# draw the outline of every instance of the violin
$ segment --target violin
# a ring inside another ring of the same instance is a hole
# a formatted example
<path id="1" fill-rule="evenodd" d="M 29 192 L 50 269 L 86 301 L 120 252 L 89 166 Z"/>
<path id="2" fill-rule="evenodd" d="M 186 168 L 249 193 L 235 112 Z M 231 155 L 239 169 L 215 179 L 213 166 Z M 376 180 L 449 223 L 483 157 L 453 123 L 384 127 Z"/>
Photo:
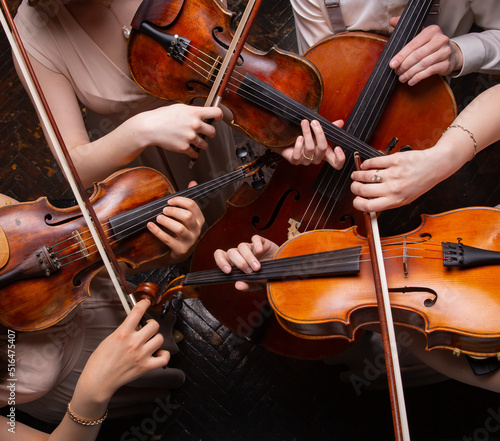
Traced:
<path id="1" fill-rule="evenodd" d="M 500 242 L 497 235 L 500 230 L 500 209 L 485 207 L 470 207 L 432 215 L 422 215 L 420 226 L 406 234 L 382 238 L 382 245 L 394 320 L 396 324 L 416 329 L 426 336 L 428 351 L 439 348 L 476 356 L 497 356 L 500 352 L 500 296 L 498 292 L 500 269 Z M 201 285 L 233 282 L 240 280 L 251 282 L 266 282 L 268 299 L 280 323 L 288 332 L 305 339 L 325 339 L 338 338 L 352 342 L 363 327 L 378 323 L 377 304 L 374 292 L 370 258 L 366 237 L 359 234 L 357 226 L 342 230 L 320 230 L 307 232 L 289 240 L 279 248 L 272 260 L 263 262 L 260 270 L 248 275 L 235 268 L 228 275 L 218 269 L 191 273 L 172 281 L 163 296 L 170 298 L 177 296 L 194 297 L 200 292 L 193 288 Z"/>
<path id="2" fill-rule="evenodd" d="M 91 280 L 102 268 L 102 261 L 79 207 L 56 208 L 45 198 L 40 198 L 36 201 L 6 206 L 0 209 L 0 322 L 9 328 L 21 331 L 36 331 L 53 325 L 69 314 L 77 305 L 90 296 L 89 288 Z M 275 155 L 267 154 L 220 177 L 176 193 L 168 180 L 158 171 L 145 167 L 141 167 L 119 171 L 95 186 L 91 201 L 108 240 L 119 261 L 133 268 L 168 254 L 167 246 L 147 230 L 146 224 L 160 214 L 171 198 L 179 196 L 187 197 L 196 201 L 240 180 L 254 175 L 264 166 L 274 166 Z"/>
<path id="3" fill-rule="evenodd" d="M 214 0 L 172 0 L 157 2 L 150 0 L 144 0 L 138 9 L 131 24 L 132 29 L 128 45 L 128 64 L 133 79 L 147 92 L 162 99 L 188 103 L 199 97 L 204 98 L 208 96 L 232 40 L 231 25 L 233 15 Z M 246 44 L 242 49 L 223 95 L 223 104 L 233 112 L 232 125 L 242 130 L 258 142 L 268 147 L 284 147 L 294 143 L 300 132 L 300 126 L 288 123 L 274 114 L 272 110 L 261 106 L 269 99 L 265 93 L 257 92 L 257 103 L 249 101 L 248 96 L 256 92 L 255 83 L 248 80 L 248 75 L 269 85 L 310 109 L 317 110 L 321 104 L 323 87 L 320 74 L 311 62 L 295 54 L 274 47 L 266 53 Z"/>

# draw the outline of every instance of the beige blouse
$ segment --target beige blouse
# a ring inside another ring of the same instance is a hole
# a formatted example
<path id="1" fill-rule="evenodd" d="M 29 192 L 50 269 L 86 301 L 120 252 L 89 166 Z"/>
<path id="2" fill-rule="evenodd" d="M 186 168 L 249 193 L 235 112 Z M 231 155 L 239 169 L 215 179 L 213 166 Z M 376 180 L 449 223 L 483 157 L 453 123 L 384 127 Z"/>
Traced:
<path id="1" fill-rule="evenodd" d="M 55 0 L 50 2 L 50 7 L 29 7 L 25 0 L 19 7 L 15 21 L 27 51 L 39 62 L 50 70 L 63 74 L 71 83 L 78 99 L 87 109 L 85 124 L 94 137 L 99 137 L 111 131 L 124 121 L 136 114 L 162 106 L 170 103 L 150 95 L 138 86 L 131 77 L 130 72 L 124 72 L 112 62 L 78 23 L 61 2 Z M 193 168 L 189 169 L 189 159 L 186 155 L 167 151 L 151 146 L 131 165 L 147 165 L 160 171 L 167 176 L 178 190 L 186 188 L 191 179 L 202 183 L 222 174 L 231 171 L 237 164 L 234 154 L 234 142 L 231 128 L 222 122 L 215 124 L 217 134 L 215 138 L 208 141 L 210 146 L 208 150 L 201 153 Z M 210 198 L 210 208 L 204 209 L 204 213 L 210 223 L 221 215 L 226 199 L 235 191 L 233 187 Z"/>

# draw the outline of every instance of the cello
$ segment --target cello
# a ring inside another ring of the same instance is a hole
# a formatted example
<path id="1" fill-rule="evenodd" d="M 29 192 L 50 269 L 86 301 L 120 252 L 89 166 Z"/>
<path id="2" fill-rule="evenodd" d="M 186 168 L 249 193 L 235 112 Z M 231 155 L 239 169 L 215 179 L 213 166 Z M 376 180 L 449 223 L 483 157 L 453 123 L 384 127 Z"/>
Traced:
<path id="1" fill-rule="evenodd" d="M 409 40 L 416 34 L 425 16 L 424 2 L 410 1 L 401 19 L 389 40 L 382 36 L 356 32 L 340 34 L 317 44 L 304 54 L 320 71 L 324 79 L 324 97 L 319 112 L 326 120 L 347 119 L 346 132 L 357 136 L 379 150 L 384 151 L 397 139 L 397 150 L 407 145 L 413 148 L 426 148 L 434 145 L 456 114 L 456 105 L 450 89 L 443 79 L 434 77 L 412 87 L 397 83 L 396 75 L 388 68 L 388 60 Z M 243 186 L 228 200 L 225 214 L 204 234 L 195 251 L 191 267 L 193 271 L 207 270 L 210 257 L 206 254 L 217 248 L 228 249 L 234 247 L 242 240 L 247 240 L 254 234 L 260 234 L 277 243 L 282 243 L 292 235 L 310 230 L 330 228 L 343 229 L 357 224 L 363 233 L 364 224 L 360 214 L 352 208 L 352 196 L 348 187 L 350 172 L 348 166 L 338 173 L 329 166 L 293 166 L 281 160 L 266 188 L 260 194 Z M 206 286 L 200 290 L 200 298 L 205 307 L 229 328 L 241 334 L 242 328 L 240 318 L 250 317 L 260 313 L 269 318 L 265 305 L 265 291 L 253 292 L 243 299 L 231 286 L 226 288 Z M 265 333 L 255 332 L 257 341 L 274 352 L 283 353 L 278 322 L 270 315 Z M 234 224 L 239 225 L 238 236 L 232 234 Z M 291 350 L 288 355 L 301 357 L 300 352 Z M 379 84 L 387 88 L 380 91 Z M 419 122 L 409 125 L 407 121 Z"/>

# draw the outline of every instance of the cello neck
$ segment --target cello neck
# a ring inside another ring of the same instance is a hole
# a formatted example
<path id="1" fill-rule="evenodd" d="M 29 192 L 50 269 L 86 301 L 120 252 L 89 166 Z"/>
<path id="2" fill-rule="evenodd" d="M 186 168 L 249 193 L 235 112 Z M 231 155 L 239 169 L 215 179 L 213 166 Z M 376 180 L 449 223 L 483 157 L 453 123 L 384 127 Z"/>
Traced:
<path id="1" fill-rule="evenodd" d="M 395 29 L 388 41 L 371 75 L 346 123 L 345 129 L 353 135 L 364 141 L 368 142 L 372 135 L 380 119 L 398 79 L 396 75 L 389 65 L 390 60 L 409 42 L 418 34 L 432 5 L 433 0 L 409 0 Z"/>

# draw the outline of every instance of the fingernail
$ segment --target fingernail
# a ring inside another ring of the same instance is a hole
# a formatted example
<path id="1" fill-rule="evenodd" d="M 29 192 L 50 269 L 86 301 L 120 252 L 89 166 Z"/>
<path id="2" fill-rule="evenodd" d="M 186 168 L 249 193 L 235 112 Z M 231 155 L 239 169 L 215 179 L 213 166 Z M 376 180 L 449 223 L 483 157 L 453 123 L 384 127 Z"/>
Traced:
<path id="1" fill-rule="evenodd" d="M 259 263 L 257 262 L 252 262 L 252 266 L 254 270 L 258 270 L 259 268 Z"/>
<path id="2" fill-rule="evenodd" d="M 231 267 L 227 265 L 224 265 L 223 268 L 223 272 L 227 273 L 228 275 L 231 271 Z"/>

